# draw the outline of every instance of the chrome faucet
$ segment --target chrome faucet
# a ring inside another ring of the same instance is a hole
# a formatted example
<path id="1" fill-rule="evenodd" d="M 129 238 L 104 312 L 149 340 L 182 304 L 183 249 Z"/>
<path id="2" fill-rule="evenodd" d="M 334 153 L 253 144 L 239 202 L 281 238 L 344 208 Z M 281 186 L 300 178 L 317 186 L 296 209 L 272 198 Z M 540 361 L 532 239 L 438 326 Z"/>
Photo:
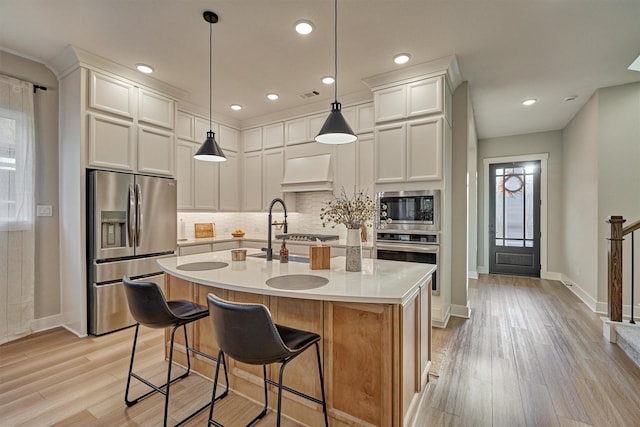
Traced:
<path id="1" fill-rule="evenodd" d="M 284 201 L 280 198 L 276 198 L 271 201 L 269 208 L 268 219 L 268 236 L 267 247 L 260 249 L 266 252 L 266 261 L 273 261 L 272 246 L 272 211 L 273 207 L 276 203 L 280 203 L 283 207 L 284 211 L 284 233 L 287 234 L 288 227 L 287 224 L 287 209 Z"/>

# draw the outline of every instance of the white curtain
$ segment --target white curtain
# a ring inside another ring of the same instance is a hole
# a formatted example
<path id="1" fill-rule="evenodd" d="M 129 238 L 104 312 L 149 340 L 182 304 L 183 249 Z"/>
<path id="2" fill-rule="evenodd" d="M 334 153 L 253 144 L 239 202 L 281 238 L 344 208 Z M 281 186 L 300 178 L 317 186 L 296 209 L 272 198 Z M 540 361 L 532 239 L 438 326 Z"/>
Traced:
<path id="1" fill-rule="evenodd" d="M 34 118 L 33 85 L 16 79 L 0 75 L 0 343 L 15 339 L 30 333 L 34 315 L 34 149 Z"/>

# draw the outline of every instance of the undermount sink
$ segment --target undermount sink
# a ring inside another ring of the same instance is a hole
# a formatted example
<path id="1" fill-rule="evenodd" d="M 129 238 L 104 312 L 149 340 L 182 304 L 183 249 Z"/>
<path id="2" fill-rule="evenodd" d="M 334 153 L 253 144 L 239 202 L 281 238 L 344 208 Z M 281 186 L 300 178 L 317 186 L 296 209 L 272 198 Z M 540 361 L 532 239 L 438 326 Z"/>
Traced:
<path id="1" fill-rule="evenodd" d="M 184 264 L 178 266 L 175 268 L 179 270 L 190 271 L 198 271 L 213 270 L 223 268 L 228 266 L 229 264 L 225 262 L 209 261 L 203 262 L 196 262 Z"/>
<path id="2" fill-rule="evenodd" d="M 293 274 L 287 275 L 273 277 L 267 280 L 266 283 L 269 287 L 286 290 L 305 290 L 317 288 L 326 285 L 329 281 L 327 278 L 319 276 L 307 274 Z"/>
<path id="3" fill-rule="evenodd" d="M 304 256 L 296 255 L 289 255 L 288 260 L 291 262 L 309 263 L 309 258 Z M 247 256 L 250 257 L 265 259 L 266 257 L 266 253 L 262 252 L 261 253 L 257 253 Z M 274 253 L 273 256 L 273 260 L 279 260 L 279 254 Z"/>

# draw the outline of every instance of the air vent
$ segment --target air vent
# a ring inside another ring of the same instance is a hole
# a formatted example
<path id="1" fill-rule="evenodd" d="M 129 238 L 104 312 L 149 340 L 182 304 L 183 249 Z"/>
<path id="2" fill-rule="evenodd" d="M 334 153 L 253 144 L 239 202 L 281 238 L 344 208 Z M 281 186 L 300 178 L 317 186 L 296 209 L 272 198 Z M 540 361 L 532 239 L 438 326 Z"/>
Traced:
<path id="1" fill-rule="evenodd" d="M 299 96 L 303 99 L 309 98 L 311 97 L 318 96 L 320 93 L 318 91 L 314 90 L 311 91 L 299 94 Z"/>

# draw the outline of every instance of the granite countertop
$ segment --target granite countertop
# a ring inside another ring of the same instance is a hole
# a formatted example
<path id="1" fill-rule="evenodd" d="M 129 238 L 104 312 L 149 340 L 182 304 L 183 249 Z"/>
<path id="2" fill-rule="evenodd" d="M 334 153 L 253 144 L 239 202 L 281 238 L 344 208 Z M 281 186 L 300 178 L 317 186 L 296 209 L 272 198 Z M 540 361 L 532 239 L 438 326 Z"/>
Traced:
<path id="1" fill-rule="evenodd" d="M 331 268 L 327 270 L 311 270 L 307 262 L 295 262 L 281 263 L 275 260 L 268 262 L 263 258 L 254 258 L 249 255 L 262 252 L 256 249 L 247 249 L 247 261 L 231 261 L 231 250 L 220 251 L 161 259 L 158 263 L 163 271 L 179 278 L 201 284 L 231 290 L 283 297 L 319 300 L 366 303 L 380 303 L 403 304 L 415 295 L 418 288 L 436 269 L 436 265 L 372 259 L 364 259 L 362 272 L 347 272 L 344 267 L 345 263 L 344 257 L 331 258 Z M 327 284 L 314 289 L 295 290 L 281 289 L 268 286 L 265 281 L 273 277 L 294 274 L 303 274 L 323 277 L 329 280 Z M 181 270 L 177 268 L 185 264 L 211 261 L 227 263 L 226 267 L 214 270 L 194 271 Z"/>

